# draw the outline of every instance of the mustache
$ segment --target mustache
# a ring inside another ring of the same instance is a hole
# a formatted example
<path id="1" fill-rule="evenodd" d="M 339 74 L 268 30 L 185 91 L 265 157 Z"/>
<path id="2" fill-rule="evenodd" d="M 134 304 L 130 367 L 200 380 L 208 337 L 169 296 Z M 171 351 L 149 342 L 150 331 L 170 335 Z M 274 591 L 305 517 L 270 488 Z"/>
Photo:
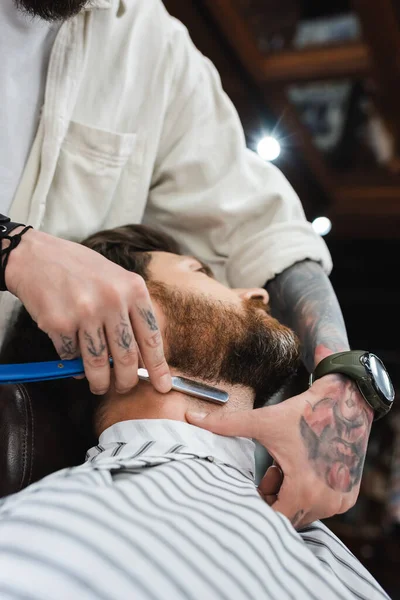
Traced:
<path id="1" fill-rule="evenodd" d="M 253 297 L 255 298 L 245 299 L 243 302 L 245 309 L 254 311 L 261 310 L 270 316 L 271 312 L 271 308 L 269 303 L 268 302 L 267 306 L 261 298 Z"/>

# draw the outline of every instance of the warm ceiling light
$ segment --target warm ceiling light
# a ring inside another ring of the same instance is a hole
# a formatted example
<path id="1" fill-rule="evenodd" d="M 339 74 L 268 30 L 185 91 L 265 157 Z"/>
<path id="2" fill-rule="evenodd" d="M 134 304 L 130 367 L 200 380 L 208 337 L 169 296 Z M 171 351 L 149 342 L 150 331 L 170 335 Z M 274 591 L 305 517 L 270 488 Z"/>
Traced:
<path id="1" fill-rule="evenodd" d="M 318 217 L 313 221 L 312 226 L 315 232 L 320 235 L 323 236 L 327 235 L 331 230 L 332 228 L 332 222 L 326 217 Z"/>
<path id="2" fill-rule="evenodd" d="M 266 136 L 258 143 L 257 148 L 258 153 L 264 160 L 268 161 L 272 161 L 279 157 L 281 151 L 281 147 L 277 139 L 271 136 Z"/>

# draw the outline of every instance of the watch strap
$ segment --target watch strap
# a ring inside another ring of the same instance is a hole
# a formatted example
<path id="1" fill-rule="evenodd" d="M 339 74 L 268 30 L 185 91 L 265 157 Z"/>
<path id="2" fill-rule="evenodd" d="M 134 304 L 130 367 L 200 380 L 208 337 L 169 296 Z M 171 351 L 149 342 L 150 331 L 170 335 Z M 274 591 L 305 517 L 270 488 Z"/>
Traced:
<path id="1" fill-rule="evenodd" d="M 360 361 L 361 357 L 365 355 L 368 352 L 364 350 L 354 350 L 350 351 L 344 351 L 330 355 L 321 361 L 319 363 L 310 377 L 310 385 L 316 380 L 326 375 L 334 373 L 343 374 L 343 373 L 356 380 L 360 378 L 360 366 L 362 366 Z"/>

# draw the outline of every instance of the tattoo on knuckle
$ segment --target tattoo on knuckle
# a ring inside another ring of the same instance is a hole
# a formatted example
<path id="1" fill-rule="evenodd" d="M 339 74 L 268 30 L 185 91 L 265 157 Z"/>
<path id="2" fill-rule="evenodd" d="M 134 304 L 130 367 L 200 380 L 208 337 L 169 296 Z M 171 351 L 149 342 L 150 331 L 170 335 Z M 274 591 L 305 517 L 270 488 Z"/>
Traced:
<path id="1" fill-rule="evenodd" d="M 106 346 L 103 332 L 101 326 L 97 330 L 95 335 L 91 335 L 88 331 L 84 331 L 84 337 L 86 344 L 86 348 L 90 356 L 97 358 L 102 357 L 102 360 L 107 361 L 107 357 L 103 356 L 107 346 Z"/>
<path id="2" fill-rule="evenodd" d="M 129 322 L 121 321 L 116 327 L 115 333 L 116 333 L 115 341 L 118 346 L 122 349 L 128 351 L 132 349 L 134 338 L 132 330 Z"/>
<path id="3" fill-rule="evenodd" d="M 60 336 L 62 344 L 60 354 L 61 356 L 61 354 L 66 357 L 76 355 L 78 351 L 78 347 L 74 338 L 66 335 L 60 334 Z"/>
<path id="4" fill-rule="evenodd" d="M 158 331 L 158 327 L 156 319 L 154 314 L 152 310 L 150 309 L 146 309 L 138 308 L 138 312 L 142 319 L 146 324 L 150 331 Z"/>

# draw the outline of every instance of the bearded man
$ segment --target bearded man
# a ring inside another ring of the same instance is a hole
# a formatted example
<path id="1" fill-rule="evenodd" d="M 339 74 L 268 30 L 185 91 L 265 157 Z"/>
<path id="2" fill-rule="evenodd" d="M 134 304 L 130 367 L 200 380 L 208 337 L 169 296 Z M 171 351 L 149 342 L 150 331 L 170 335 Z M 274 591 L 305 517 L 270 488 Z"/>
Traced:
<path id="1" fill-rule="evenodd" d="M 230 394 L 228 402 L 220 407 L 173 390 L 164 395 L 143 380 L 127 394 L 117 394 L 113 372 L 110 390 L 102 397 L 92 395 L 87 380 L 64 380 L 42 383 L 42 390 L 60 404 L 63 398 L 70 404 L 88 408 L 98 442 L 88 452 L 84 464 L 62 470 L 3 500 L 0 506 L 0 592 L 2 599 L 110 600 L 131 598 L 155 600 L 251 599 L 385 599 L 387 594 L 343 545 L 323 524 L 317 522 L 298 533 L 287 518 L 271 508 L 254 481 L 254 443 L 248 438 L 220 436 L 190 424 L 190 411 L 211 412 L 222 417 L 236 415 L 239 421 L 249 410 L 262 415 L 263 406 L 295 372 L 300 358 L 297 335 L 268 314 L 268 296 L 264 289 L 230 289 L 217 281 L 208 266 L 196 258 L 182 254 L 174 239 L 146 227 L 131 225 L 93 235 L 83 243 L 146 281 L 172 374 L 196 379 L 200 383 L 216 385 Z M 43 361 L 57 356 L 51 342 L 23 308 L 4 345 L 0 362 Z M 122 317 L 114 335 L 123 343 L 130 344 L 127 324 Z M 360 477 L 361 468 L 356 446 L 353 450 L 353 476 Z M 154 329 L 153 312 L 142 310 L 141 319 Z"/>

